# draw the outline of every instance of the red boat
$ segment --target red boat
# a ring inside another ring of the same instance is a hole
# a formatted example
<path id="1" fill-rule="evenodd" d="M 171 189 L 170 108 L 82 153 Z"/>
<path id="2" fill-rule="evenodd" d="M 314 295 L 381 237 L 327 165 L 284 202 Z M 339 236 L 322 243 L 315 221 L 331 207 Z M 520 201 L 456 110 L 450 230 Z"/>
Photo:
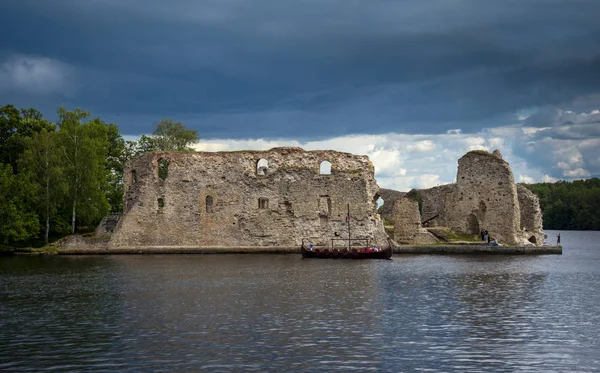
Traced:
<path id="1" fill-rule="evenodd" d="M 302 239 L 301 252 L 303 258 L 320 258 L 343 259 L 390 259 L 392 255 L 392 247 L 391 242 L 388 241 L 388 246 L 383 248 L 371 247 L 368 246 L 368 240 L 364 239 L 352 239 L 352 241 L 357 240 L 367 241 L 367 246 L 359 248 L 334 248 L 333 243 L 335 239 L 332 240 L 332 248 L 319 248 L 311 247 L 311 245 L 306 246 L 305 239 Z M 344 239 L 344 241 L 349 241 L 351 240 Z"/>

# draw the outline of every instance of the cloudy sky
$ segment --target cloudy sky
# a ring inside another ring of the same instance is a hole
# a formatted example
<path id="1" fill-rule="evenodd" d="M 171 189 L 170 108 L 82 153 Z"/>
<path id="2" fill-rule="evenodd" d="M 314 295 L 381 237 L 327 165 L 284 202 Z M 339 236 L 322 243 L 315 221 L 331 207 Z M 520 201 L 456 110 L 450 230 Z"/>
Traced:
<path id="1" fill-rule="evenodd" d="M 200 131 L 199 150 L 258 149 L 290 145 L 311 149 L 334 149 L 369 155 L 374 162 L 380 186 L 402 190 L 454 182 L 458 157 L 471 149 L 500 149 L 511 165 L 517 181 L 532 182 L 600 177 L 600 0 L 214 0 L 0 0 L 0 103 L 39 109 L 52 120 L 59 105 L 84 108 L 103 119 L 117 124 L 129 139 L 152 132 L 152 123 L 170 117 Z"/>

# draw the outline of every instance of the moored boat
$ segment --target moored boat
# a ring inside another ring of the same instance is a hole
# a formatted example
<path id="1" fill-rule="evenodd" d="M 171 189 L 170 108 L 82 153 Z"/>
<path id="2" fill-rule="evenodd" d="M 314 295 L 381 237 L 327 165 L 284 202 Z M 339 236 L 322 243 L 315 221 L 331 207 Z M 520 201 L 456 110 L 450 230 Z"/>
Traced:
<path id="1" fill-rule="evenodd" d="M 303 240 L 301 246 L 301 253 L 303 258 L 320 258 L 343 259 L 390 259 L 392 255 L 392 247 L 391 242 L 388 242 L 388 246 L 383 248 L 374 247 L 348 248 L 318 248 L 307 246 L 305 244 L 305 240 Z"/>

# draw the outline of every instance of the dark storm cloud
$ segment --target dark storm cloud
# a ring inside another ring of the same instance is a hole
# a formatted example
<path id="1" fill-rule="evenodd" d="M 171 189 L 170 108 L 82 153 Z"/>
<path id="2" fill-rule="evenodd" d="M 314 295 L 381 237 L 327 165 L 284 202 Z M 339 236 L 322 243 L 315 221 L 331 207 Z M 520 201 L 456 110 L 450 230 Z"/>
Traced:
<path id="1" fill-rule="evenodd" d="M 0 75 L 21 77 L 18 84 L 0 86 L 0 100 L 52 111 L 60 104 L 83 107 L 120 125 L 125 134 L 148 132 L 153 121 L 169 115 L 199 130 L 203 137 L 279 137 L 312 138 L 351 133 L 436 133 L 459 127 L 468 132 L 488 126 L 513 122 L 517 111 L 538 107 L 591 111 L 600 105 L 600 35 L 597 19 L 599 1 L 508 0 L 497 2 L 473 0 L 454 1 L 296 0 L 277 2 L 262 0 L 194 1 L 84 1 L 68 0 L 44 2 L 25 0 L 0 5 L 0 33 L 11 36 L 0 41 Z M 49 62 L 47 67 L 60 66 L 61 74 L 41 69 L 25 71 L 7 63 L 18 58 Z M 22 90 L 23 83 L 42 80 L 53 84 L 42 91 Z"/>

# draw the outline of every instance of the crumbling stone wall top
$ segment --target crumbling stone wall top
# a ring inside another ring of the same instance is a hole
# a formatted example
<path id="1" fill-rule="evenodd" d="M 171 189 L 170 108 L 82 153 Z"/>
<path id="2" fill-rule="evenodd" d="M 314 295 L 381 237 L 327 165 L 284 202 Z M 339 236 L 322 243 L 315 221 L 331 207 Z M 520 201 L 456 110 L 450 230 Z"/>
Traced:
<path id="1" fill-rule="evenodd" d="M 380 212 L 380 215 L 384 218 L 391 219 L 393 215 L 393 207 L 396 200 L 405 196 L 407 192 L 402 192 L 390 189 L 380 188 L 378 194 L 383 199 L 384 203 Z"/>

